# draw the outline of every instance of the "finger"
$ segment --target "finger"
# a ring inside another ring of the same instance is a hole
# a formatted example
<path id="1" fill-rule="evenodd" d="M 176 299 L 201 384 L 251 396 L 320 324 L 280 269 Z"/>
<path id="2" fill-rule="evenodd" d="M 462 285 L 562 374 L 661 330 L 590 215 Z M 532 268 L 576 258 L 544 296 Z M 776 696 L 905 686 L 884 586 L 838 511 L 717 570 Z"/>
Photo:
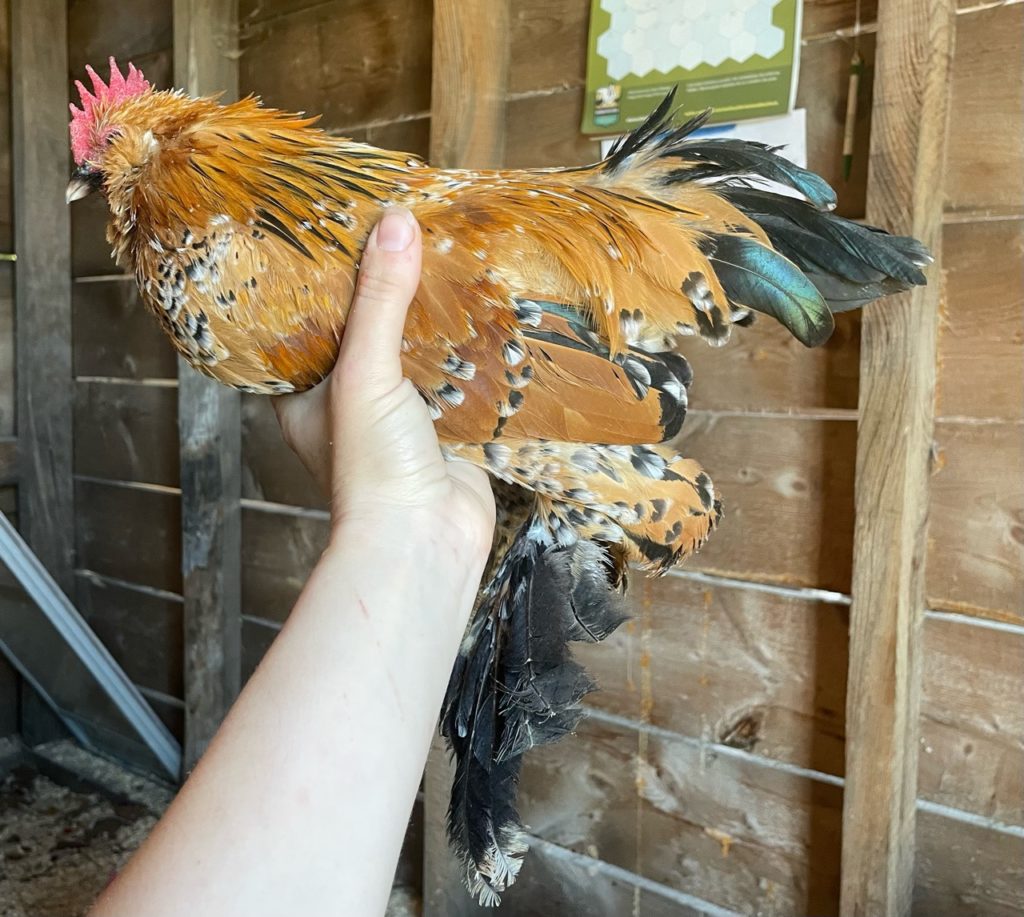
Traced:
<path id="1" fill-rule="evenodd" d="M 361 261 L 355 294 L 342 339 L 339 362 L 346 377 L 357 367 L 361 385 L 370 388 L 370 393 L 390 390 L 402 380 L 400 350 L 407 311 L 419 283 L 421 258 L 421 244 L 419 227 L 411 213 L 403 208 L 395 207 L 388 210 L 369 236 Z"/>
<path id="2" fill-rule="evenodd" d="M 286 441 L 295 452 L 306 443 L 302 433 L 307 429 L 312 429 L 315 435 L 326 434 L 326 412 L 325 408 L 329 390 L 329 380 L 326 379 L 314 387 L 300 393 L 272 396 L 270 400 Z"/>
<path id="3" fill-rule="evenodd" d="M 328 379 L 303 393 L 275 396 L 270 399 L 276 413 L 284 439 L 326 495 L 330 494 L 332 455 L 329 426 L 327 421 L 326 404 L 328 393 Z"/>

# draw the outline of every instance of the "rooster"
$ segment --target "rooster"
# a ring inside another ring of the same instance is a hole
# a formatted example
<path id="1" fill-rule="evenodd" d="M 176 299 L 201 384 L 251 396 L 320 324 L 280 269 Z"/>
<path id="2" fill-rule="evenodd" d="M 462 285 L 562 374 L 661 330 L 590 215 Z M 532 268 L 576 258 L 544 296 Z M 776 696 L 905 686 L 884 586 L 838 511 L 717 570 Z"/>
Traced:
<path id="1" fill-rule="evenodd" d="M 833 329 L 833 315 L 923 282 L 928 253 L 918 242 L 834 216 L 835 194 L 826 182 L 758 143 L 693 137 L 707 115 L 675 123 L 672 94 L 601 162 L 588 167 L 517 171 L 436 170 L 420 158 L 330 136 L 310 118 L 262 107 L 254 97 L 230 104 L 153 89 L 133 65 L 123 75 L 113 60 L 106 84 L 90 67 L 91 90 L 78 83 L 82 107 L 72 105 L 71 144 L 76 167 L 66 194 L 69 202 L 99 189 L 110 207 L 108 238 L 119 265 L 134 272 L 144 301 L 182 355 L 200 372 L 244 391 L 274 395 L 307 389 L 323 379 L 335 362 L 364 242 L 386 207 L 400 204 L 416 215 L 424 237 L 422 280 L 408 316 L 402 354 L 404 371 L 429 407 L 445 457 L 475 462 L 500 483 L 500 524 L 490 566 L 455 666 L 440 723 L 457 762 L 447 826 L 473 895 L 491 905 L 516 878 L 527 846 L 515 799 L 522 755 L 573 730 L 592 683 L 570 654 L 570 641 L 601 641 L 625 618 L 620 596 L 629 564 L 661 574 L 700 547 L 721 517 L 720 497 L 702 467 L 663 444 L 677 435 L 685 417 L 691 372 L 681 347 L 725 344 L 733 327 L 767 314 L 809 347 L 825 342 Z M 766 190 L 764 180 L 789 187 L 798 197 Z"/>

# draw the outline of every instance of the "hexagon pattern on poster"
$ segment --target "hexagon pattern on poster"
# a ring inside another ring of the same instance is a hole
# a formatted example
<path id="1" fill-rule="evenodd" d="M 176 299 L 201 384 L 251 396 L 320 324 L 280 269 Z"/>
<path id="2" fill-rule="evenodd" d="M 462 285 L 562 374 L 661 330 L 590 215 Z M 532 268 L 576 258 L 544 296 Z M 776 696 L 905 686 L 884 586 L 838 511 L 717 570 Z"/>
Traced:
<path id="1" fill-rule="evenodd" d="M 784 31 L 772 24 L 772 12 L 781 0 L 601 0 L 601 7 L 612 16 L 610 28 L 597 39 L 597 52 L 607 60 L 609 78 L 616 80 L 631 74 L 642 77 L 654 71 L 666 73 L 678 67 L 691 70 L 702 64 L 718 66 L 728 58 L 741 64 L 755 55 L 769 58 L 779 53 L 784 46 Z"/>

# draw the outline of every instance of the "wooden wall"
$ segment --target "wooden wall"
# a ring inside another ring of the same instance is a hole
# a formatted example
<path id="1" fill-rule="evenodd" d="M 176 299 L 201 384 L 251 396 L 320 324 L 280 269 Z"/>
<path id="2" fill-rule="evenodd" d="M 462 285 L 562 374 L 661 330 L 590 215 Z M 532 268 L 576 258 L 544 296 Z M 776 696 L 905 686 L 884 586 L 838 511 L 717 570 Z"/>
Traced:
<path id="1" fill-rule="evenodd" d="M 620 914 L 639 899 L 641 913 L 701 913 L 828 914 L 837 913 L 859 360 L 859 317 L 846 315 L 826 348 L 809 352 L 768 321 L 740 333 L 721 351 L 692 344 L 684 350 L 696 373 L 681 448 L 706 464 L 726 502 L 726 518 L 702 553 L 675 577 L 634 584 L 632 621 L 607 644 L 579 651 L 603 689 L 587 699 L 595 711 L 575 739 L 535 753 L 524 775 L 525 816 L 541 843 L 525 867 L 526 881 L 506 897 L 511 913 L 540 913 L 543 900 L 593 901 L 587 914 Z M 1024 667 L 1024 429 L 1024 311 L 1021 159 L 1024 118 L 1019 83 L 996 75 L 1021 70 L 1024 6 L 961 9 L 957 26 L 944 240 L 947 293 L 941 329 L 940 384 L 931 513 L 915 911 L 923 915 L 1010 914 L 1024 905 L 1024 704 L 1018 682 Z M 579 134 L 588 3 L 513 0 L 512 65 L 508 101 L 507 164 L 526 167 L 592 162 L 599 145 Z M 809 165 L 834 183 L 845 216 L 864 215 L 875 5 L 863 4 L 861 49 L 870 68 L 857 119 L 857 158 L 849 183 L 840 177 L 841 141 L 851 43 L 836 32 L 854 23 L 854 3 L 806 1 L 799 105 L 808 109 Z M 426 879 L 434 914 L 474 913 L 441 870 Z"/>
<path id="2" fill-rule="evenodd" d="M 117 271 L 105 240 L 106 208 L 101 196 L 95 195 L 72 206 L 73 343 L 75 386 L 74 439 L 76 576 L 74 598 L 81 612 L 179 740 L 183 732 L 180 543 L 176 410 L 176 366 L 173 352 L 141 305 L 133 280 Z M 158 88 L 171 85 L 172 6 L 160 0 L 145 0 L 134 7 L 132 16 L 124 15 L 123 6 L 108 0 L 69 0 L 69 82 L 81 78 L 87 63 L 105 75 L 108 56 L 135 63 Z"/>
<path id="3" fill-rule="evenodd" d="M 523 782 L 525 816 L 538 841 L 505 914 L 549 913 L 559 900 L 590 914 L 666 913 L 832 914 L 837 908 L 860 320 L 845 315 L 828 347 L 808 352 L 765 320 L 720 350 L 687 348 L 696 375 L 682 447 L 707 464 L 727 502 L 727 518 L 706 550 L 679 575 L 633 585 L 633 620 L 609 643 L 580 653 L 604 689 L 589 699 L 594 712 L 577 737 L 533 756 Z M 958 19 L 946 200 L 944 307 L 930 542 L 920 786 L 918 912 L 922 915 L 1001 915 L 1024 909 L 1024 707 L 1018 681 L 1024 666 L 1024 496 L 1021 491 L 1024 345 L 1020 259 L 1024 244 L 1024 197 L 1019 170 L 1024 121 L 1019 83 L 1008 78 L 1024 53 L 1024 4 L 965 7 Z M 170 347 L 108 258 L 101 201 L 95 196 L 73 208 L 77 601 L 99 634 L 179 738 L 182 729 L 181 598 L 176 363 Z M 426 0 L 241 0 L 240 89 L 259 93 L 270 104 L 322 113 L 328 130 L 425 154 L 430 127 L 431 3 Z M 290 608 L 325 540 L 327 514 L 306 474 L 282 443 L 268 401 L 248 396 L 243 405 L 243 653 L 250 673 Z M 507 111 L 508 166 L 572 165 L 597 158 L 597 143 L 580 136 L 587 0 L 511 0 L 512 60 Z M 806 0 L 800 105 L 808 109 L 810 165 L 836 184 L 843 214 L 860 216 L 865 198 L 871 83 L 861 95 L 854 176 L 840 177 L 840 147 L 850 43 L 836 33 L 854 23 L 853 0 Z M 113 0 L 71 0 L 71 77 L 111 55 L 135 61 L 157 85 L 168 85 L 171 69 L 170 3 L 143 0 L 129 18 Z M 0 438 L 9 434 L 10 311 L 5 266 L 0 264 Z M 462 892 L 431 873 L 424 883 L 434 914 L 471 913 Z M 9 237 L 9 188 L 0 180 L 0 251 Z M 875 40 L 869 29 L 861 45 L 870 68 Z M 861 18 L 871 23 L 875 4 L 865 0 Z"/>
<path id="4" fill-rule="evenodd" d="M 12 484 L 14 477 L 15 394 L 13 305 L 13 284 L 14 264 L 8 260 L 0 260 L 0 511 L 16 518 L 17 494 Z M 0 253 L 13 252 L 13 209 L 11 143 L 11 84 L 10 13 L 8 0 L 0 0 Z M 17 675 L 0 655 L 0 738 L 17 730 L 19 686 Z"/>

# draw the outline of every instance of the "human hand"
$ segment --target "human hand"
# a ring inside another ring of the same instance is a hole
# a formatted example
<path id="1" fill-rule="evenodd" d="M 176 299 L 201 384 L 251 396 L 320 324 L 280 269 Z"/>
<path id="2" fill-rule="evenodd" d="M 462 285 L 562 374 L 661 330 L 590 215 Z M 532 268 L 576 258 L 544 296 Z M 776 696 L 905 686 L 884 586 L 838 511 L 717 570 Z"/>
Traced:
<path id="1" fill-rule="evenodd" d="M 396 517 L 402 525 L 415 520 L 461 531 L 487 550 L 494 527 L 494 502 L 485 472 L 469 464 L 443 460 L 428 409 L 410 381 L 402 376 L 400 350 L 406 314 L 419 282 L 422 240 L 419 226 L 407 209 L 390 208 L 368 238 L 336 366 L 326 380 L 307 392 L 273 399 L 284 438 L 331 499 L 333 529 L 345 519 L 367 524 L 384 516 Z"/>

